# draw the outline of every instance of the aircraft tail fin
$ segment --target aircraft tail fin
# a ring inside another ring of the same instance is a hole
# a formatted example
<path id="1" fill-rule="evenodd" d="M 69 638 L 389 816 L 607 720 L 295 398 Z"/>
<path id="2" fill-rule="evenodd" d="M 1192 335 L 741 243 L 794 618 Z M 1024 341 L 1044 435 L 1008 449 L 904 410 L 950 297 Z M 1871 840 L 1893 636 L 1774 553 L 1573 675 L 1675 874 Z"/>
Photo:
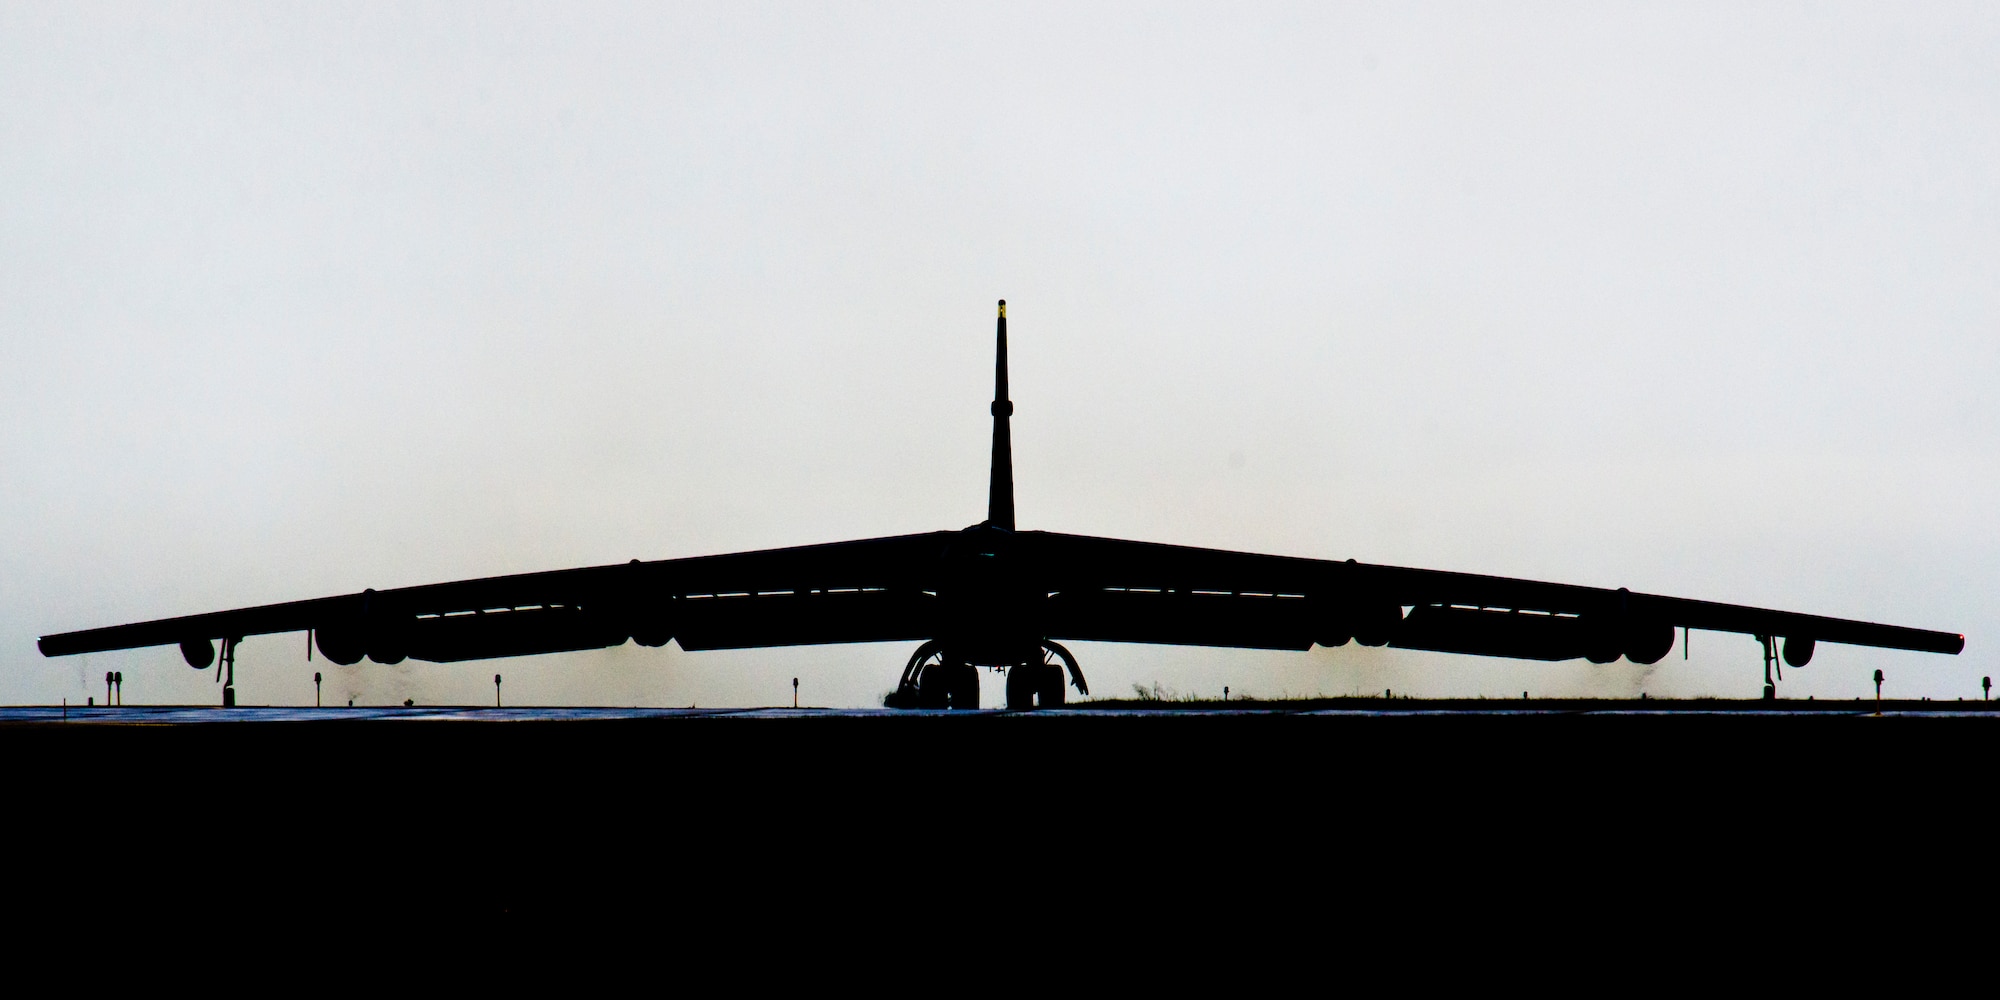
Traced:
<path id="1" fill-rule="evenodd" d="M 996 340 L 995 396 L 990 409 L 994 420 L 987 523 L 1013 531 L 1015 527 L 1014 493 L 1012 471 L 1010 421 L 1013 409 L 1008 392 L 1008 373 L 1006 303 L 1004 299 L 999 301 Z"/>

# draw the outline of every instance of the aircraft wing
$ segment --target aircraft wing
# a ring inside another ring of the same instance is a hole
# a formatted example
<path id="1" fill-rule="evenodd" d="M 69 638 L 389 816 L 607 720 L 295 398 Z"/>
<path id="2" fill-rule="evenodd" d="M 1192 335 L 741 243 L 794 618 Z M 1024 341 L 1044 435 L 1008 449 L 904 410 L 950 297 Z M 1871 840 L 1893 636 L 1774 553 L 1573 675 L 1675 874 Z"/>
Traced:
<path id="1" fill-rule="evenodd" d="M 689 650 L 926 638 L 934 633 L 934 575 L 950 531 L 741 553 L 523 574 L 351 594 L 45 636 L 37 645 L 48 656 L 186 643 L 191 661 L 215 639 L 314 629 L 320 651 L 335 662 L 353 663 L 365 654 L 390 663 L 407 656 L 439 662 L 606 647 L 631 639 L 658 646 L 672 638 Z"/>
<path id="2" fill-rule="evenodd" d="M 1019 568 L 1029 586 L 1046 594 L 1040 625 L 1048 638 L 1298 650 L 1356 640 L 1370 645 L 1534 659 L 1656 660 L 1671 648 L 1675 627 L 1786 637 L 1809 657 L 1812 641 L 1957 654 L 1964 640 L 1956 634 L 1615 590 L 1478 575 L 1029 531 L 1017 533 Z M 929 639 L 939 635 L 941 573 L 955 532 L 936 532 L 791 548 L 515 575 L 351 594 L 45 636 L 38 647 L 49 656 L 181 643 L 190 662 L 206 663 L 215 639 L 312 629 L 318 649 L 334 662 L 422 660 L 446 662 L 676 640 L 688 650 Z"/>
<path id="3" fill-rule="evenodd" d="M 1623 655 L 1651 663 L 1670 650 L 1675 627 L 1786 637 L 1808 658 L 1812 641 L 1955 654 L 1964 647 L 1958 634 L 1609 589 L 1441 571 L 1267 555 L 1041 532 L 1022 532 L 1049 577 L 1048 635 L 1052 638 L 1304 650 L 1315 642 L 1336 646 L 1351 637 L 1371 645 L 1548 660 L 1585 656 L 1604 661 Z"/>
<path id="4" fill-rule="evenodd" d="M 1656 661 L 1672 648 L 1676 627 L 1783 637 L 1786 661 L 1803 664 L 1819 641 L 1956 654 L 1964 641 L 1956 634 L 1607 589 L 1438 571 L 1256 554 L 1015 529 L 1005 301 L 998 302 L 988 517 L 964 532 L 936 532 L 771 550 L 507 576 L 361 593 L 45 636 L 38 645 L 49 656 L 178 643 L 188 663 L 205 667 L 214 657 L 213 640 L 311 629 L 316 647 L 334 662 L 427 660 L 443 662 L 677 640 L 687 650 L 940 638 L 997 648 L 1032 637 L 1299 650 L 1348 643 L 1523 658 Z"/>

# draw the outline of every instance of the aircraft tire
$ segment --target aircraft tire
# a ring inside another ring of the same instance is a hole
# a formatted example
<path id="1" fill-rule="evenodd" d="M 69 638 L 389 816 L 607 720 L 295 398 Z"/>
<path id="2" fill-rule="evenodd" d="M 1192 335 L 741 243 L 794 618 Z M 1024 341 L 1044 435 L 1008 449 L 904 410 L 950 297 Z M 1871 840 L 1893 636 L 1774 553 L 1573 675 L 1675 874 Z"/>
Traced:
<path id="1" fill-rule="evenodd" d="M 1040 668 L 1040 664 L 1021 664 L 1009 668 L 1006 677 L 1006 705 L 1009 710 L 1018 711 L 1033 709 L 1038 684 L 1035 676 Z"/>
<path id="2" fill-rule="evenodd" d="M 916 707 L 923 709 L 946 709 L 951 707 L 951 665 L 943 663 L 927 666 L 918 679 Z"/>
<path id="3" fill-rule="evenodd" d="M 1036 694 L 1040 707 L 1047 708 L 1061 708 L 1066 702 L 1066 680 L 1062 666 L 1058 664 L 1040 664 L 1035 672 L 1038 682 Z"/>
<path id="4" fill-rule="evenodd" d="M 955 710 L 975 710 L 979 707 L 980 689 L 977 668 L 969 664 L 959 663 L 948 666 L 950 707 Z"/>

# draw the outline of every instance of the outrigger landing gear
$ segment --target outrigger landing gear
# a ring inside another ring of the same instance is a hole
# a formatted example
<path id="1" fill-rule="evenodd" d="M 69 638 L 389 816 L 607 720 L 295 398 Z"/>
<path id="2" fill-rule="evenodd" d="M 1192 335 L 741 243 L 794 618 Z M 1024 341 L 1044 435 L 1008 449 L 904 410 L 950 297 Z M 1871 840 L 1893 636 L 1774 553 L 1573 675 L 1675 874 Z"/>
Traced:
<path id="1" fill-rule="evenodd" d="M 222 641 L 220 662 L 217 678 L 223 685 L 223 707 L 235 707 L 236 697 L 233 681 L 233 671 L 237 645 L 241 642 L 241 637 L 224 637 Z"/>
<path id="2" fill-rule="evenodd" d="M 1756 635 L 1762 647 L 1764 663 L 1764 675 L 1763 700 L 1772 701 L 1776 699 L 1776 685 L 1773 679 L 1773 668 L 1779 663 L 1778 644 L 1774 637 L 1766 635 Z M 1778 680 L 1782 680 L 1782 667 L 1777 667 Z"/>

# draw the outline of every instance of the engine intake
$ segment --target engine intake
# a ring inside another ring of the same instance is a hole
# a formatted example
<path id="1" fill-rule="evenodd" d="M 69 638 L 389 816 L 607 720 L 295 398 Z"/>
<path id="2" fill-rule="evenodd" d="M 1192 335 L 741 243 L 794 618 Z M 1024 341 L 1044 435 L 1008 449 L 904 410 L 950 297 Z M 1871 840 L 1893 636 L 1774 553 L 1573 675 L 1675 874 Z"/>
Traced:
<path id="1" fill-rule="evenodd" d="M 1627 622 L 1623 646 L 1625 657 L 1633 663 L 1648 665 L 1658 662 L 1670 652 L 1675 642 L 1675 629 L 1672 624 L 1664 622 L 1642 622 Z"/>
<path id="2" fill-rule="evenodd" d="M 212 640 L 191 638 L 180 642 L 180 650 L 185 662 L 194 669 L 205 669 L 213 663 L 215 658 L 215 648 Z"/>
<path id="3" fill-rule="evenodd" d="M 1393 604 L 1363 603 L 1351 607 L 1354 640 L 1364 646 L 1377 647 L 1386 645 L 1395 639 L 1404 619 L 1402 607 Z"/>
<path id="4" fill-rule="evenodd" d="M 314 644 L 325 658 L 339 665 L 348 666 L 359 662 L 366 654 L 366 642 L 358 628 L 345 625 L 330 625 L 317 628 L 314 634 Z"/>
<path id="5" fill-rule="evenodd" d="M 1801 668 L 1809 663 L 1814 653 L 1816 644 L 1815 639 L 1808 636 L 1786 636 L 1783 642 L 1782 653 L 1784 661 L 1787 665 L 1796 668 Z"/>

